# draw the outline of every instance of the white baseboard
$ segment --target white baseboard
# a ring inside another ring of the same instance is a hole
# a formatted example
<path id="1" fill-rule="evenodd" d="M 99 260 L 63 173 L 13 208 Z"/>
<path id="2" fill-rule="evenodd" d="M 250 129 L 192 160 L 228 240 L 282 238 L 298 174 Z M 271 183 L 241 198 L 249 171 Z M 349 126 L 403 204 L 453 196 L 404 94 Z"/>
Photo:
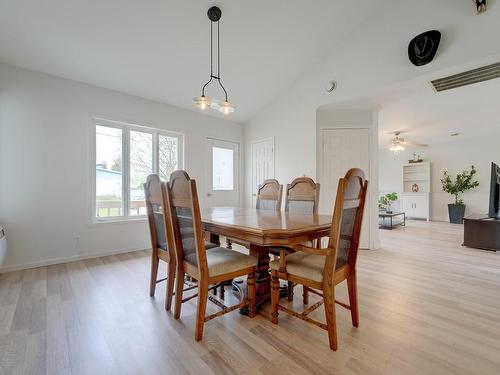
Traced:
<path id="1" fill-rule="evenodd" d="M 0 267 L 0 274 L 10 272 L 29 269 L 57 264 L 67 263 L 75 261 L 114 255 L 137 251 L 148 250 L 145 246 L 141 248 L 130 248 L 117 250 L 113 250 L 104 252 L 98 252 L 81 254 L 67 257 L 56 258 L 34 262 L 2 267 Z"/>

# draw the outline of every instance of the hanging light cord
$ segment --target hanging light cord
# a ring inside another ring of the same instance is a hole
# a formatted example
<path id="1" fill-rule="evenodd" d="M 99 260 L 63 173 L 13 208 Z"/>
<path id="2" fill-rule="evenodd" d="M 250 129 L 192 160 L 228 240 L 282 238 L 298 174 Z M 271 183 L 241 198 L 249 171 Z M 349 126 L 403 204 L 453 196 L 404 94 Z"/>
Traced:
<path id="1" fill-rule="evenodd" d="M 218 82 L 225 94 L 225 101 L 227 102 L 228 97 L 227 92 L 221 81 L 220 66 L 220 28 L 219 21 L 217 21 L 217 76 L 214 75 L 213 70 L 213 21 L 211 21 L 210 28 L 210 78 L 204 85 L 202 89 L 202 97 L 205 97 L 205 89 L 208 84 L 215 78 Z"/>

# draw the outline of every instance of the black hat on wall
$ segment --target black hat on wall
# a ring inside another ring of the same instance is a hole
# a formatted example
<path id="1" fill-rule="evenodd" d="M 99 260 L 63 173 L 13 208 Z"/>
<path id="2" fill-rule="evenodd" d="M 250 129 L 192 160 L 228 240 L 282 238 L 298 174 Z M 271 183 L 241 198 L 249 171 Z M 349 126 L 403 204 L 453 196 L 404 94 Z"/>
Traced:
<path id="1" fill-rule="evenodd" d="M 421 66 L 427 64 L 432 61 L 437 51 L 440 42 L 441 36 L 440 32 L 436 30 L 433 30 L 422 33 L 411 40 L 408 46 L 408 53 L 409 59 L 413 64 L 417 66 Z"/>

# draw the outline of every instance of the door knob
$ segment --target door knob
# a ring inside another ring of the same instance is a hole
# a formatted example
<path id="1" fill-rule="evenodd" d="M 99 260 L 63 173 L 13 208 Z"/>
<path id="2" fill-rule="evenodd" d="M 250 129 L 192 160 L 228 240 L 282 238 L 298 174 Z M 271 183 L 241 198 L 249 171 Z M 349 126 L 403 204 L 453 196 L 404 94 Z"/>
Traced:
<path id="1" fill-rule="evenodd" d="M 213 195 L 211 193 L 207 193 L 208 198 L 209 197 Z"/>

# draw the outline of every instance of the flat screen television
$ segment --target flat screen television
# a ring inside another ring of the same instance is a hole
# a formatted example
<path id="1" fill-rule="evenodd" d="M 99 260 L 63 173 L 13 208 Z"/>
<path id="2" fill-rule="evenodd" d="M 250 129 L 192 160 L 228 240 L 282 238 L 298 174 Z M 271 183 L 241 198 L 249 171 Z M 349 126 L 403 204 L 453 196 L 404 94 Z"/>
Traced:
<path id="1" fill-rule="evenodd" d="M 490 193 L 489 214 L 490 218 L 500 219 L 500 167 L 496 164 L 492 162 L 491 171 Z"/>

